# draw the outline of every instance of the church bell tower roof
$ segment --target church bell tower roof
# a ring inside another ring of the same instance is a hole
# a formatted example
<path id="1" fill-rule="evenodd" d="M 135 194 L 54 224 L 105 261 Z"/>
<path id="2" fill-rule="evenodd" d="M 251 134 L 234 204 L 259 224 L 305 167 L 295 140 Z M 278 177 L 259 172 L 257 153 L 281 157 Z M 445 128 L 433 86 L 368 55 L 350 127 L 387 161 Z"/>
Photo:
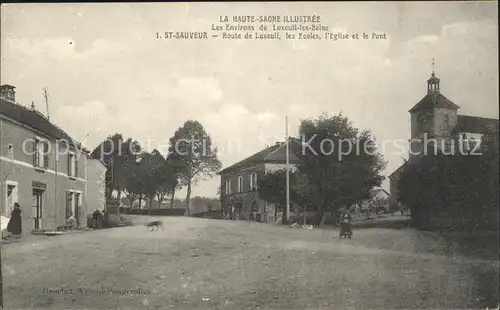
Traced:
<path id="1" fill-rule="evenodd" d="M 427 95 L 423 98 L 411 109 L 409 110 L 410 114 L 419 110 L 424 110 L 431 109 L 434 107 L 438 107 L 458 110 L 460 107 L 440 93 L 440 79 L 436 75 L 434 71 L 434 59 L 432 64 L 433 68 L 432 70 L 431 77 L 427 81 Z"/>

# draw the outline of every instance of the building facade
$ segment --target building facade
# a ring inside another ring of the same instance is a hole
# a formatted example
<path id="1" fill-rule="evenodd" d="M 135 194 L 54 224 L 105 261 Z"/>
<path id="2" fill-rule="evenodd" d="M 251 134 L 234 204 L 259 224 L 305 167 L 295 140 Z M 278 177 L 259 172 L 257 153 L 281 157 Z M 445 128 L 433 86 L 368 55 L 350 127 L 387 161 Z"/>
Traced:
<path id="1" fill-rule="evenodd" d="M 472 151 L 480 145 L 482 135 L 489 130 L 494 130 L 498 131 L 499 125 L 498 119 L 485 118 L 462 115 L 458 115 L 459 106 L 447 98 L 441 93 L 440 86 L 440 80 L 433 71 L 430 78 L 427 82 L 427 93 L 414 107 L 409 110 L 411 126 L 411 138 L 409 141 L 409 157 L 408 161 L 413 161 L 418 160 L 419 156 L 427 154 L 432 155 L 438 150 L 450 155 L 454 152 Z M 400 174 L 403 170 L 407 161 L 389 176 L 390 182 L 390 203 L 391 207 L 397 207 L 399 203 L 397 198 L 399 193 L 398 186 Z"/>
<path id="2" fill-rule="evenodd" d="M 67 218 L 72 215 L 76 218 L 78 227 L 86 227 L 88 182 L 87 167 L 89 159 L 89 152 L 62 130 L 51 122 L 42 114 L 35 109 L 34 104 L 29 108 L 21 105 L 15 101 L 15 87 L 3 84 L 0 88 L 0 193 L 1 215 L 9 218 L 15 202 L 19 203 L 22 213 L 22 228 L 24 234 L 33 230 L 53 229 L 65 223 Z M 102 193 L 92 193 L 99 197 Z"/>
<path id="3" fill-rule="evenodd" d="M 270 146 L 255 154 L 220 171 L 221 181 L 221 206 L 224 216 L 234 219 L 248 220 L 255 214 L 257 221 L 273 223 L 276 221 L 277 207 L 274 203 L 269 203 L 260 198 L 258 188 L 258 181 L 268 173 L 286 168 L 286 144 L 282 142 L 278 142 L 274 145 Z M 289 168 L 293 172 L 301 162 L 290 149 L 289 158 Z M 293 210 L 292 204 L 289 209 Z"/>

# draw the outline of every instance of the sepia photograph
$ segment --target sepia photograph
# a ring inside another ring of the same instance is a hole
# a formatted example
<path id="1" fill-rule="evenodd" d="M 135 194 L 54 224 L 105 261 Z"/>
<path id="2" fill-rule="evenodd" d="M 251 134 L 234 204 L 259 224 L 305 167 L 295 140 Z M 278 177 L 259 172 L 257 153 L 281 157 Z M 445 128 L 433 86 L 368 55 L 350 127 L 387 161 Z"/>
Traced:
<path id="1" fill-rule="evenodd" d="M 0 7 L 0 309 L 332 309 L 500 309 L 499 212 L 499 112 L 498 1 L 398 2 L 227 2 L 2 3 Z"/>

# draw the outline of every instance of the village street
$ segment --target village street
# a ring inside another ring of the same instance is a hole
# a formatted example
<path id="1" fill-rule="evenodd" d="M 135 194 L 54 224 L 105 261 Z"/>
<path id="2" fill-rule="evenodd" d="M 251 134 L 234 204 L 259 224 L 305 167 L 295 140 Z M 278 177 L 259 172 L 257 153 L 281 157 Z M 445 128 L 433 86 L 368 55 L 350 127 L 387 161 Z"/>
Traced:
<path id="1" fill-rule="evenodd" d="M 435 308 L 444 309 L 485 308 L 498 298 L 498 261 L 487 257 L 463 257 L 454 246 L 444 243 L 433 235 L 406 229 L 355 229 L 353 240 L 338 240 L 337 231 L 326 229 L 304 230 L 249 222 L 179 218 L 164 218 L 165 231 L 149 232 L 142 225 L 54 237 L 41 237 L 3 246 L 4 303 L 6 309 L 50 308 L 55 309 L 170 309 L 251 309 L 411 309 Z M 118 291 L 130 289 L 127 296 Z"/>

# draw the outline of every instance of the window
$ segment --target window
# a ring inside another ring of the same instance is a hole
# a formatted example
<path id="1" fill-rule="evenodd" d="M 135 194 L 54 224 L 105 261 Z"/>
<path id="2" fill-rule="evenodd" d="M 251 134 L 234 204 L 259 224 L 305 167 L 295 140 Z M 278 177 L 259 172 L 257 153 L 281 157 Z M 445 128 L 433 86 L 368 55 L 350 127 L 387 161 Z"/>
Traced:
<path id="1" fill-rule="evenodd" d="M 255 173 L 251 173 L 250 176 L 250 190 L 253 191 L 257 190 L 257 174 Z"/>
<path id="2" fill-rule="evenodd" d="M 68 176 L 71 177 L 76 177 L 77 175 L 77 163 L 76 158 L 74 153 L 69 153 L 68 158 Z"/>
<path id="3" fill-rule="evenodd" d="M 444 119 L 444 129 L 448 129 L 449 127 L 449 120 L 450 122 L 449 115 L 447 114 L 445 114 Z"/>
<path id="4" fill-rule="evenodd" d="M 40 138 L 36 137 L 34 140 L 34 148 L 33 152 L 34 160 L 33 165 L 37 168 L 41 168 L 45 169 L 48 168 L 48 150 L 49 146 L 48 142 L 43 140 Z"/>
<path id="5" fill-rule="evenodd" d="M 14 149 L 12 144 L 8 144 L 7 147 L 7 157 L 11 159 L 13 159 L 13 155 Z"/>
<path id="6" fill-rule="evenodd" d="M 34 143 L 34 163 L 35 167 L 43 167 L 43 145 L 41 140 L 36 139 Z"/>
<path id="7" fill-rule="evenodd" d="M 243 192 L 243 180 L 242 176 L 238 176 L 238 192 L 241 192 L 239 193 Z"/>
<path id="8" fill-rule="evenodd" d="M 230 180 L 226 180 L 225 183 L 225 191 L 227 195 L 231 194 L 231 185 Z"/>

